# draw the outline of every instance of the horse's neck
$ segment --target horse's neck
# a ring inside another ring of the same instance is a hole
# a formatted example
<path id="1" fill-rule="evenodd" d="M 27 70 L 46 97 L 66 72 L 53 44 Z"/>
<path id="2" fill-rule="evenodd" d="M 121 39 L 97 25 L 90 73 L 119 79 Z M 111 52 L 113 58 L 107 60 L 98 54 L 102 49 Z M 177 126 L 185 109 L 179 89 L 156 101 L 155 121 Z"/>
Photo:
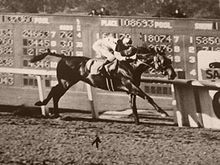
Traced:
<path id="1" fill-rule="evenodd" d="M 134 74 L 138 76 L 141 76 L 143 73 L 147 68 L 147 66 L 141 63 L 138 63 L 134 65 Z"/>
<path id="2" fill-rule="evenodd" d="M 124 62 L 120 62 L 120 65 L 124 67 L 123 68 L 127 71 L 127 75 L 128 74 L 132 77 L 136 79 L 140 78 L 143 72 L 145 71 L 146 67 L 146 66 L 142 64 L 137 62 L 131 63 L 126 62 L 122 61 Z"/>

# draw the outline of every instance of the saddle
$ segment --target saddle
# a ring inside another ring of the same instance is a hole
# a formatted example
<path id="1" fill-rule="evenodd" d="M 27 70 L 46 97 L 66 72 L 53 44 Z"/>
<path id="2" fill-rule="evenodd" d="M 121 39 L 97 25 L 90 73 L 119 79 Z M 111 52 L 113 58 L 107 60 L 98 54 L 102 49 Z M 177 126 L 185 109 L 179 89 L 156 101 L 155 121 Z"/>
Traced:
<path id="1" fill-rule="evenodd" d="M 89 72 L 94 75 L 100 74 L 100 73 L 104 74 L 108 74 L 109 77 L 117 68 L 117 62 L 118 64 L 117 60 L 115 60 L 110 63 L 105 65 L 105 67 L 101 70 L 98 69 L 103 65 L 104 61 L 104 59 L 91 59 L 86 63 L 86 67 Z"/>

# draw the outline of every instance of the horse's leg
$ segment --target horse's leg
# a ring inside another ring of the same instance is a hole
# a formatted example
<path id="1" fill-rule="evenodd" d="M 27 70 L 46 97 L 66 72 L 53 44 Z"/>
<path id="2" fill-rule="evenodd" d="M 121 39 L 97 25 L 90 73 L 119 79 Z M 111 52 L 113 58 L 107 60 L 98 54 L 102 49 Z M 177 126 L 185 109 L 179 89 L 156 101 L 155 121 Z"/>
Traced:
<path id="1" fill-rule="evenodd" d="M 60 83 L 58 84 L 54 87 L 52 87 L 52 88 L 48 95 L 46 99 L 45 98 L 42 102 L 40 101 L 36 102 L 35 105 L 40 106 L 45 105 L 49 102 L 52 97 L 53 99 L 54 107 L 52 111 L 49 112 L 55 117 L 58 117 L 59 116 L 58 107 L 58 103 L 61 96 L 62 98 L 62 95 L 68 90 Z"/>
<path id="2" fill-rule="evenodd" d="M 54 107 L 52 113 L 52 114 L 54 117 L 58 117 L 60 116 L 59 114 L 59 110 L 58 103 L 60 99 L 65 93 L 69 88 L 62 86 L 64 85 L 59 85 L 52 98 L 53 98 L 53 103 Z"/>
<path id="3" fill-rule="evenodd" d="M 72 85 L 76 84 L 79 80 L 78 79 L 70 82 L 63 79 L 62 78 L 59 82 L 59 83 L 56 89 L 53 94 L 52 98 L 53 98 L 54 109 L 53 110 L 53 116 L 55 117 L 59 117 L 59 110 L 58 103 L 60 99 Z"/>
<path id="4" fill-rule="evenodd" d="M 130 94 L 130 106 L 133 112 L 134 120 L 135 120 L 135 124 L 139 125 L 137 124 L 139 124 L 139 119 L 137 111 L 136 102 L 136 95 L 132 94 Z"/>
<path id="5" fill-rule="evenodd" d="M 71 82 L 65 81 L 67 80 L 60 80 L 58 84 L 54 87 L 52 87 L 52 88 L 48 95 L 46 99 L 45 98 L 42 102 L 40 101 L 36 102 L 35 105 L 40 106 L 45 105 L 49 102 L 51 98 L 53 98 L 53 102 L 54 106 L 53 111 L 51 112 L 55 117 L 58 116 L 59 116 L 58 107 L 58 103 L 60 99 L 70 87 L 78 82 L 80 80 L 76 79 L 78 80 L 75 80 Z"/>
<path id="6" fill-rule="evenodd" d="M 159 106 L 155 103 L 155 102 L 149 95 L 145 94 L 145 99 L 149 100 L 148 101 L 157 111 L 158 112 L 164 117 L 168 117 L 169 115 Z"/>
<path id="7" fill-rule="evenodd" d="M 40 106 L 47 105 L 47 104 L 50 100 L 55 94 L 58 89 L 56 88 L 59 88 L 59 84 L 55 85 L 57 86 L 52 87 L 52 88 L 47 97 L 47 98 L 42 101 L 39 101 L 35 103 L 36 106 Z"/>
<path id="8" fill-rule="evenodd" d="M 169 116 L 163 109 L 156 104 L 152 98 L 145 93 L 138 87 L 131 82 L 130 80 L 126 80 L 125 83 L 125 87 L 127 88 L 128 92 L 132 94 L 137 95 L 142 98 L 146 100 L 148 100 L 148 101 L 156 110 L 158 112 L 163 116 Z"/>

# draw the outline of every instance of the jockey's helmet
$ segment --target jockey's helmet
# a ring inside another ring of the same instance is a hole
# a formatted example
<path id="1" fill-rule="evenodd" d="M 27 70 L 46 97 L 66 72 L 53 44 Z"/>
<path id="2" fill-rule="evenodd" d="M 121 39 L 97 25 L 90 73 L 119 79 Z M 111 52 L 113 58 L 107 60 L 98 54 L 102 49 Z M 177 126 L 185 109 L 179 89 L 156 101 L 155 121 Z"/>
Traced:
<path id="1" fill-rule="evenodd" d="M 122 43 L 126 46 L 128 46 L 132 44 L 132 42 L 131 38 L 127 37 L 125 37 L 122 39 Z"/>

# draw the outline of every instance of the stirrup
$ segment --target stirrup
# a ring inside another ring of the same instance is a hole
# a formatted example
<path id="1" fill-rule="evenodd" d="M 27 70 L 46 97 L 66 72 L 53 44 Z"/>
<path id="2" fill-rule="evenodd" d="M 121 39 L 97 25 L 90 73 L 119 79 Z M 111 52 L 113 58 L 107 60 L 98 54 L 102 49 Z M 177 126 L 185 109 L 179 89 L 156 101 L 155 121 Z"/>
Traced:
<path id="1" fill-rule="evenodd" d="M 111 76 L 109 72 L 108 73 L 105 67 L 106 66 L 104 66 L 99 70 L 102 75 L 108 78 L 112 77 Z"/>
<path id="2" fill-rule="evenodd" d="M 102 66 L 101 66 L 96 70 L 99 72 L 101 72 L 104 68 L 103 64 Z"/>

